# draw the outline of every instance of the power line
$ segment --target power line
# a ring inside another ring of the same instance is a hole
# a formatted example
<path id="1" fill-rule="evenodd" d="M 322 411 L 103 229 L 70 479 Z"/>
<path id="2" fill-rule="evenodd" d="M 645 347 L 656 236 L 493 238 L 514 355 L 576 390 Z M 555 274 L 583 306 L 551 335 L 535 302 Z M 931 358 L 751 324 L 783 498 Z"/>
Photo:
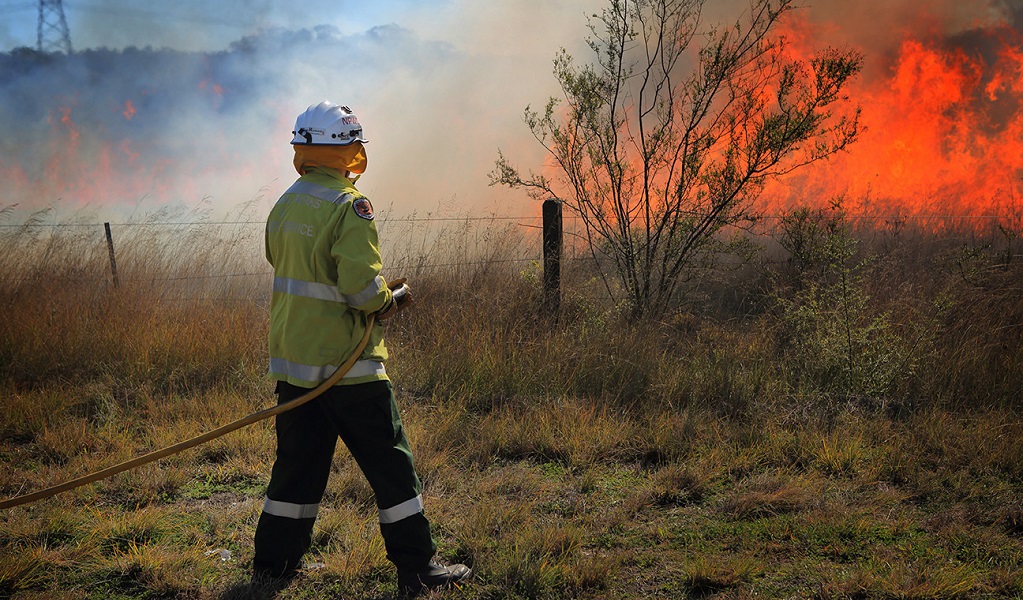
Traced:
<path id="1" fill-rule="evenodd" d="M 37 48 L 38 52 L 62 51 L 68 55 L 72 54 L 72 47 L 67 23 L 63 7 L 62 0 L 39 0 L 38 7 Z"/>
<path id="2" fill-rule="evenodd" d="M 886 221 L 913 221 L 936 220 L 983 220 L 1016 219 L 1020 217 L 1012 215 L 867 215 L 845 215 L 844 219 Z M 532 216 L 442 217 L 405 217 L 385 218 L 381 217 L 377 219 L 381 225 L 391 223 L 452 222 L 537 221 L 541 216 Z M 266 225 L 266 220 L 245 220 L 243 221 L 196 221 L 186 222 L 118 223 L 110 222 L 111 227 L 168 227 L 191 226 L 236 225 Z M 0 224 L 0 228 L 22 228 L 29 229 L 41 227 L 59 228 L 70 227 L 102 227 L 104 223 L 29 223 L 25 224 Z M 786 219 L 790 215 L 759 215 L 756 220 Z M 564 215 L 564 220 L 581 220 L 578 215 Z M 534 228 L 537 226 L 523 223 L 518 224 L 523 227 Z"/>

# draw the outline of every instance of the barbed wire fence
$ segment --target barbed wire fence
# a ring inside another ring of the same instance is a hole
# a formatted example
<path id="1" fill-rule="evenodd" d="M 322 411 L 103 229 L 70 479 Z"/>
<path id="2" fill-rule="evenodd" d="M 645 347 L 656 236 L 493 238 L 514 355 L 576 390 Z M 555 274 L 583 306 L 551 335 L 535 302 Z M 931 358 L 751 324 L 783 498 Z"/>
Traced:
<path id="1" fill-rule="evenodd" d="M 93 222 L 0 224 L 0 261 L 0 282 L 6 287 L 35 284 L 46 278 L 97 286 L 117 286 L 123 281 L 159 287 L 161 300 L 198 299 L 227 302 L 268 301 L 272 270 L 262 257 L 264 219 L 201 220 L 154 222 Z M 541 216 L 430 216 L 378 217 L 378 227 L 385 256 L 385 272 L 419 275 L 438 271 L 504 268 L 535 274 L 545 271 Z M 1006 261 L 1021 258 L 1010 241 L 1020 238 L 1019 219 L 1000 215 L 845 215 L 846 221 L 878 236 L 898 237 L 911 227 L 930 232 L 931 239 L 953 246 L 972 236 L 977 245 L 996 238 L 998 231 L 1008 240 Z M 566 272 L 577 262 L 593 262 L 580 216 L 565 213 L 561 261 Z M 763 215 L 758 218 L 756 231 L 748 231 L 767 246 L 781 234 L 781 225 L 787 215 Z M 786 262 L 777 252 L 760 260 L 766 264 Z M 54 262 L 68 261 L 67 252 L 74 258 L 55 270 Z M 925 256 L 908 256 L 905 260 L 930 260 Z"/>

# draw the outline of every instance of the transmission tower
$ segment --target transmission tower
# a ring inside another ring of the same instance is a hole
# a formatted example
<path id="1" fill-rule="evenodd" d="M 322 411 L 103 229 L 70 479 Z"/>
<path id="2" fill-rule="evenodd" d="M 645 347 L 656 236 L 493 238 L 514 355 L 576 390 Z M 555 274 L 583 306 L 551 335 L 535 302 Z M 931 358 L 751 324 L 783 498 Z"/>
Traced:
<path id="1" fill-rule="evenodd" d="M 72 49 L 69 32 L 61 0 L 39 0 L 38 9 L 37 48 L 38 52 L 64 52 L 70 56 Z"/>

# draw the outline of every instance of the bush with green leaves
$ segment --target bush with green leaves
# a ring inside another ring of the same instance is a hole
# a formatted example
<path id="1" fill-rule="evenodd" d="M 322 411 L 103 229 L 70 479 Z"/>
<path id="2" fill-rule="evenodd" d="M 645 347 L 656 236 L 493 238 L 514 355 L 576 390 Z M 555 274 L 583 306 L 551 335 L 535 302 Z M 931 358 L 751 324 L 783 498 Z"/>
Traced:
<path id="1" fill-rule="evenodd" d="M 874 303 L 863 282 L 872 258 L 859 256 L 859 242 L 850 234 L 848 221 L 839 203 L 828 209 L 797 209 L 783 218 L 781 244 L 789 252 L 793 275 L 787 290 L 778 295 L 784 333 L 780 338 L 785 361 L 799 389 L 877 400 L 884 400 L 897 385 L 913 375 L 919 359 L 914 351 L 920 339 L 908 339 L 896 325 L 890 313 Z"/>

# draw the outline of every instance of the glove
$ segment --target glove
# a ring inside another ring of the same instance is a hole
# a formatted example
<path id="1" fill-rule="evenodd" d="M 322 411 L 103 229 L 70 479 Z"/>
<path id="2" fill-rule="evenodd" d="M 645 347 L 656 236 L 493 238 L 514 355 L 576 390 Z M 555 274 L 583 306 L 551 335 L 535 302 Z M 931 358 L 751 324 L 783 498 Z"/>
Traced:
<path id="1" fill-rule="evenodd" d="M 400 278 L 388 283 L 388 287 L 392 292 L 392 296 L 391 301 L 376 313 L 377 320 L 385 320 L 392 317 L 396 314 L 414 303 L 413 297 L 405 278 Z"/>

